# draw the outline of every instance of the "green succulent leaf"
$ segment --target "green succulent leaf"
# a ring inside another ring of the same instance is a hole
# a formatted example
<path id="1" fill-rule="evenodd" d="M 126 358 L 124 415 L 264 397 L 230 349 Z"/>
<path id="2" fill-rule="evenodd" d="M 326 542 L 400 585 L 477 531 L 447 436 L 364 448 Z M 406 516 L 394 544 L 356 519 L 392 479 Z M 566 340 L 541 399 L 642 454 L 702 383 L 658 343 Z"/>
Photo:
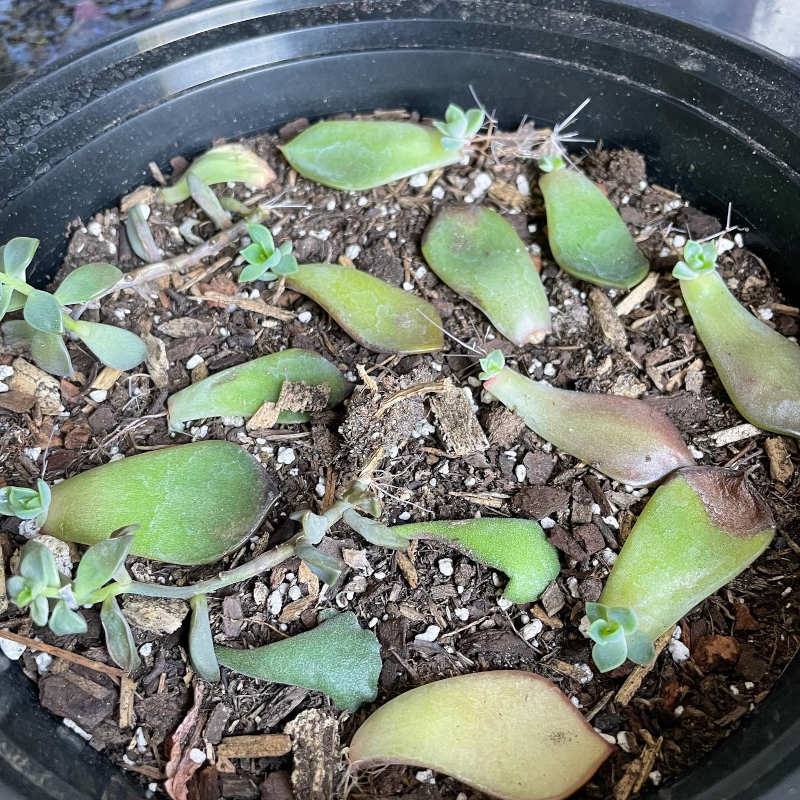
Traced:
<path id="1" fill-rule="evenodd" d="M 79 337 L 103 364 L 124 371 L 129 370 L 143 362 L 146 356 L 146 345 L 141 338 L 129 330 L 115 326 L 78 320 L 74 320 L 70 325 L 71 330 Z"/>
<path id="2" fill-rule="evenodd" d="M 25 272 L 33 257 L 39 244 L 39 239 L 27 237 L 15 237 L 0 249 L 2 253 L 2 271 L 11 276 L 25 281 Z"/>
<path id="3" fill-rule="evenodd" d="M 263 250 L 265 254 L 271 253 L 274 249 L 274 241 L 271 233 L 265 225 L 251 223 L 247 225 L 248 234 L 254 244 Z"/>
<path id="4" fill-rule="evenodd" d="M 451 125 L 466 119 L 463 109 L 456 104 L 450 103 L 446 109 L 445 114 L 445 119 L 448 125 Z"/>
<path id="5" fill-rule="evenodd" d="M 3 323 L 2 328 L 5 344 L 9 347 L 17 347 L 26 346 L 30 347 L 35 330 L 23 320 L 13 320 Z"/>
<path id="6" fill-rule="evenodd" d="M 7 579 L 6 584 L 6 590 L 10 600 L 19 606 L 21 606 L 25 603 L 19 601 L 20 596 L 24 589 L 25 590 L 27 585 L 26 580 L 21 576 L 15 575 Z"/>
<path id="7" fill-rule="evenodd" d="M 271 267 L 273 273 L 277 275 L 290 275 L 298 271 L 298 263 L 295 257 L 292 253 L 286 253 L 278 252 L 279 258 L 278 263 Z"/>
<path id="8" fill-rule="evenodd" d="M 626 636 L 627 648 L 627 657 L 635 663 L 643 665 L 649 664 L 655 657 L 655 650 L 653 644 L 644 632 L 637 631 Z"/>
<path id="9" fill-rule="evenodd" d="M 208 604 L 206 595 L 198 595 L 190 599 L 190 604 L 192 611 L 189 636 L 189 652 L 192 665 L 196 673 L 204 680 L 215 683 L 220 680 L 220 670 L 215 652 L 208 611 Z"/>
<path id="10" fill-rule="evenodd" d="M 102 602 L 100 617 L 105 635 L 108 652 L 114 662 L 128 673 L 134 672 L 141 663 L 131 629 L 114 596 L 109 596 Z"/>
<path id="11" fill-rule="evenodd" d="M 238 279 L 238 283 L 244 283 L 261 279 L 268 281 L 273 278 L 263 263 L 256 263 L 254 264 L 250 264 L 242 269 Z"/>
<path id="12" fill-rule="evenodd" d="M 40 542 L 33 539 L 25 544 L 22 550 L 19 568 L 19 574 L 28 580 L 29 585 L 41 588 L 51 587 L 56 588 L 60 587 L 60 580 L 54 556 L 50 550 Z"/>
<path id="13" fill-rule="evenodd" d="M 621 625 L 616 622 L 603 619 L 598 619 L 590 625 L 588 632 L 589 638 L 598 643 L 604 643 L 616 641 L 625 638 L 625 633 Z"/>
<path id="14" fill-rule="evenodd" d="M 470 138 L 476 135 L 484 123 L 485 115 L 482 109 L 478 108 L 472 108 L 466 111 L 466 121 L 467 125 L 465 135 Z"/>
<path id="15" fill-rule="evenodd" d="M 540 158 L 537 163 L 540 170 L 544 172 L 551 172 L 559 170 L 565 167 L 564 159 L 560 156 L 556 155 L 547 155 Z"/>
<path id="16" fill-rule="evenodd" d="M 451 137 L 452 136 L 443 136 L 441 140 L 441 144 L 443 149 L 450 152 L 458 150 L 463 144 L 463 139 Z"/>
<path id="17" fill-rule="evenodd" d="M 129 209 L 125 225 L 127 235 L 131 248 L 137 256 L 147 263 L 159 261 L 163 256 L 163 252 L 156 244 L 147 220 L 147 207 L 142 204 L 137 204 Z"/>
<path id="18" fill-rule="evenodd" d="M 480 380 L 486 380 L 490 378 L 495 374 L 501 371 L 505 365 L 505 360 L 503 352 L 499 349 L 495 349 L 489 353 L 486 357 L 479 359 L 479 363 L 483 371 L 479 375 Z"/>
<path id="19" fill-rule="evenodd" d="M 223 229 L 231 226 L 230 214 L 222 206 L 216 194 L 210 186 L 194 173 L 190 172 L 186 177 L 192 198 L 212 221 L 217 229 Z"/>
<path id="20" fill-rule="evenodd" d="M 33 290 L 28 297 L 24 307 L 23 314 L 25 321 L 36 330 L 46 333 L 58 334 L 63 333 L 64 327 L 61 308 L 54 296 L 41 290 Z"/>
<path id="21" fill-rule="evenodd" d="M 66 276 L 54 293 L 54 297 L 60 304 L 65 305 L 88 302 L 102 295 L 118 283 L 122 276 L 122 272 L 116 267 L 110 264 L 97 262 L 82 265 Z"/>
<path id="22" fill-rule="evenodd" d="M 607 619 L 608 608 L 603 604 L 595 602 L 585 602 L 585 612 L 590 622 L 593 622 L 599 619 Z"/>
<path id="23" fill-rule="evenodd" d="M 630 635 L 636 632 L 638 628 L 638 623 L 635 612 L 630 609 L 622 607 L 607 608 L 606 620 L 619 624 L 622 628 L 626 636 Z"/>
<path id="24" fill-rule="evenodd" d="M 30 344 L 31 354 L 36 364 L 44 371 L 60 377 L 69 377 L 75 372 L 68 352 L 61 335 L 53 333 L 46 333 L 32 329 Z"/>
<path id="25" fill-rule="evenodd" d="M 315 514 L 309 510 L 300 512 L 298 518 L 302 525 L 304 537 L 310 545 L 318 545 L 326 533 L 329 527 L 329 523 L 325 516 Z"/>
<path id="26" fill-rule="evenodd" d="M 343 514 L 342 518 L 345 523 L 370 543 L 380 546 L 401 550 L 407 549 L 410 543 L 408 538 L 377 521 L 359 515 L 354 509 L 347 509 Z"/>
<path id="27" fill-rule="evenodd" d="M 699 276 L 689 266 L 689 265 L 683 261 L 678 261 L 673 268 L 672 274 L 676 279 L 685 280 L 691 280 Z"/>
<path id="28" fill-rule="evenodd" d="M 82 634 L 87 632 L 87 623 L 81 614 L 69 608 L 67 604 L 64 600 L 59 600 L 55 605 L 50 617 L 49 626 L 53 633 L 60 636 L 72 634 Z"/>
<path id="29" fill-rule="evenodd" d="M 41 627 L 47 625 L 49 614 L 49 602 L 47 597 L 43 595 L 38 595 L 33 597 L 31 602 L 29 611 L 31 618 L 35 624 Z"/>
<path id="30" fill-rule="evenodd" d="M 627 646 L 625 638 L 623 637 L 595 644 L 592 650 L 592 656 L 595 663 L 599 670 L 604 673 L 615 669 L 623 664 L 627 656 Z"/>
<path id="31" fill-rule="evenodd" d="M 109 539 L 101 541 L 88 548 L 79 564 L 73 586 L 73 592 L 78 601 L 82 603 L 84 599 L 89 597 L 93 592 L 112 580 L 124 563 L 133 544 L 138 525 L 132 525 L 121 529 L 113 534 Z"/>
<path id="32" fill-rule="evenodd" d="M 344 568 L 344 563 L 334 557 L 322 552 L 307 542 L 301 540 L 296 544 L 295 553 L 323 583 L 333 586 L 338 580 Z"/>
<path id="33" fill-rule="evenodd" d="M 0 282 L 0 320 L 2 320 L 4 316 L 10 308 L 11 301 L 14 291 L 12 288 Z"/>
<path id="34" fill-rule="evenodd" d="M 684 247 L 684 261 L 678 261 L 673 270 L 673 276 L 682 280 L 692 280 L 704 274 L 711 272 L 716 269 L 717 254 L 716 245 L 712 242 L 701 243 L 690 239 Z"/>

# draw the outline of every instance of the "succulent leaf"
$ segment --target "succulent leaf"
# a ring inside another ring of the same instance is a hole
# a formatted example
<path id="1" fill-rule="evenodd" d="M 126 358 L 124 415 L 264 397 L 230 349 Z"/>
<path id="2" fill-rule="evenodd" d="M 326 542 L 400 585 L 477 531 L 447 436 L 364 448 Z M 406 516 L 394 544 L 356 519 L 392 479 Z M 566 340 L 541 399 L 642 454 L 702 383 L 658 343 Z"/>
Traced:
<path id="1" fill-rule="evenodd" d="M 32 539 L 25 544 L 22 550 L 19 568 L 19 575 L 26 580 L 29 586 L 40 588 L 60 586 L 60 580 L 54 556 L 50 550 L 42 543 Z"/>
<path id="2" fill-rule="evenodd" d="M 64 600 L 60 600 L 55 604 L 50 617 L 49 626 L 53 633 L 60 636 L 72 634 L 82 634 L 87 632 L 87 623 L 81 614 L 74 610 L 70 609 Z"/>
<path id="3" fill-rule="evenodd" d="M 427 263 L 440 279 L 484 313 L 500 333 L 519 346 L 541 341 L 550 329 L 549 303 L 538 273 L 525 246 L 512 226 L 496 212 L 488 208 L 471 206 L 451 206 L 443 209 L 428 226 L 423 237 L 422 250 Z"/>
<path id="4" fill-rule="evenodd" d="M 89 263 L 79 267 L 66 276 L 54 293 L 55 298 L 61 305 L 66 305 L 89 302 L 105 293 L 118 283 L 122 276 L 122 272 L 115 266 L 105 263 Z"/>
<path id="5" fill-rule="evenodd" d="M 341 517 L 344 523 L 370 543 L 384 547 L 401 550 L 407 549 L 410 543 L 407 537 L 397 531 L 377 521 L 362 516 L 353 509 L 346 509 Z"/>
<path id="6" fill-rule="evenodd" d="M 204 680 L 215 683 L 220 680 L 220 670 L 215 652 L 208 610 L 208 603 L 206 595 L 202 594 L 191 598 L 190 603 L 192 611 L 189 636 L 189 652 L 192 665 L 196 673 Z"/>
<path id="7" fill-rule="evenodd" d="M 145 360 L 146 354 L 146 346 L 143 340 L 133 332 L 123 328 L 105 324 L 89 322 L 82 320 L 73 320 L 70 324 L 70 328 L 86 345 L 103 364 L 123 371 L 130 370 Z"/>
<path id="8" fill-rule="evenodd" d="M 156 244 L 147 221 L 149 213 L 148 207 L 142 204 L 137 204 L 129 209 L 125 224 L 126 232 L 131 248 L 137 256 L 147 263 L 157 262 L 164 256 L 163 252 Z"/>
<path id="9" fill-rule="evenodd" d="M 110 595 L 102 602 L 100 617 L 102 626 L 105 634 L 106 646 L 113 661 L 121 668 L 130 674 L 140 667 L 141 662 L 133 635 L 128 622 L 123 614 L 115 597 Z"/>
<path id="10" fill-rule="evenodd" d="M 214 224 L 218 230 L 224 229 L 231 226 L 231 216 L 222 206 L 217 196 L 211 187 L 196 174 L 191 172 L 187 176 L 187 181 L 192 198 Z"/>
<path id="11" fill-rule="evenodd" d="M 336 584 L 345 566 L 343 562 L 336 558 L 319 550 L 308 542 L 300 540 L 295 547 L 295 555 L 300 558 L 317 577 L 325 584 L 332 586 Z"/>
<path id="12" fill-rule="evenodd" d="M 0 263 L 0 270 L 10 276 L 24 281 L 26 277 L 26 269 L 31 262 L 38 247 L 39 243 L 38 239 L 27 237 L 14 237 L 0 249 L 2 256 Z"/>
<path id="13" fill-rule="evenodd" d="M 113 579 L 124 563 L 133 545 L 137 526 L 129 526 L 113 533 L 109 539 L 98 542 L 87 549 L 79 564 L 73 584 L 73 592 L 79 603 L 88 598 L 92 593 Z"/>
<path id="14" fill-rule="evenodd" d="M 53 295 L 43 291 L 34 289 L 29 294 L 23 310 L 24 319 L 34 329 L 45 333 L 60 334 L 64 332 L 64 325 L 62 319 L 62 312 L 58 302 Z"/>
<path id="15" fill-rule="evenodd" d="M 31 328 L 30 339 L 31 354 L 35 363 L 44 371 L 60 377 L 69 377 L 75 372 L 68 352 L 61 335 L 53 333 L 45 333 Z M 19 333 L 24 330 L 20 328 L 14 329 Z M 11 322 L 5 324 L 10 326 Z"/>
<path id="16" fill-rule="evenodd" d="M 538 167 L 542 172 L 549 173 L 565 168 L 565 163 L 563 157 L 556 155 L 544 155 L 537 162 Z"/>

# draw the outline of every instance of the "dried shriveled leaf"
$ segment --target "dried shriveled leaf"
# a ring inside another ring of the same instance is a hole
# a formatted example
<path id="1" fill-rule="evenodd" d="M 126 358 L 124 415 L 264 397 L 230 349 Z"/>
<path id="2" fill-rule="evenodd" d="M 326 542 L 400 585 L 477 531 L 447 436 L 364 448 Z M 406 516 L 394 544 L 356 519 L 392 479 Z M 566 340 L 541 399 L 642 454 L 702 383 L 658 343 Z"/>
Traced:
<path id="1" fill-rule="evenodd" d="M 392 530 L 404 537 L 444 539 L 451 542 L 471 558 L 503 571 L 510 577 L 503 595 L 512 602 L 519 603 L 534 602 L 559 573 L 560 567 L 557 551 L 548 541 L 540 525 L 532 520 L 500 518 L 482 518 L 462 520 L 440 520 L 395 526 Z"/>
<path id="2" fill-rule="evenodd" d="M 406 764 L 430 768 L 447 774 L 480 791 L 503 800 L 559 800 L 573 793 L 592 776 L 614 749 L 590 727 L 567 697 L 551 682 L 533 673 L 521 671 L 492 671 L 444 679 L 401 694 L 372 714 L 355 733 L 349 751 L 349 759 L 356 769 L 387 764 Z"/>
<path id="3" fill-rule="evenodd" d="M 377 683 L 382 665 L 378 640 L 372 631 L 362 630 L 353 612 L 346 612 L 329 619 L 312 630 L 278 642 L 251 650 L 238 650 L 216 646 L 215 651 L 220 664 L 243 674 L 269 681 L 294 685 L 326 693 L 343 709 L 354 711 L 363 703 L 373 701 L 377 695 Z"/>
<path id="4" fill-rule="evenodd" d="M 276 402 L 285 381 L 301 381 L 311 385 L 327 383 L 330 387 L 328 406 L 333 408 L 345 397 L 347 385 L 340 371 L 324 357 L 310 351 L 299 349 L 289 349 L 258 358 L 248 362 L 225 369 L 191 385 L 171 396 L 168 401 L 170 425 L 179 427 L 182 422 L 199 418 L 222 416 L 237 416 L 252 417 L 265 402 Z M 304 412 L 282 411 L 276 421 L 283 423 L 304 422 L 311 416 Z"/>
<path id="5" fill-rule="evenodd" d="M 542 175 L 539 182 L 546 205 L 548 238 L 553 256 L 560 267 L 573 276 L 602 286 L 628 288 L 640 282 L 648 272 L 649 266 L 617 211 L 600 189 L 577 169 L 560 168 Z"/>
<path id="6" fill-rule="evenodd" d="M 484 383 L 484 388 L 523 419 L 528 427 L 561 450 L 593 466 L 610 477 L 632 486 L 646 486 L 657 482 L 677 468 L 693 464 L 694 460 L 676 428 L 666 416 L 643 401 L 614 395 L 595 394 L 558 389 L 543 382 L 535 382 L 508 368 L 504 367 L 491 373 Z"/>
<path id="7" fill-rule="evenodd" d="M 614 565 L 599 601 L 607 607 L 630 609 L 635 613 L 639 628 L 652 642 L 706 597 L 725 585 L 749 565 L 768 545 L 775 533 L 774 519 L 764 500 L 749 484 L 744 473 L 716 467 L 699 466 L 680 469 L 655 491 L 627 539 Z"/>
<path id="8" fill-rule="evenodd" d="M 744 418 L 761 428 L 779 433 L 800 437 L 800 346 L 784 337 L 749 313 L 734 297 L 716 270 L 693 279 L 680 281 L 682 293 L 696 330 L 706 349 L 731 400 Z"/>
<path id="9" fill-rule="evenodd" d="M 391 285 L 363 271 L 325 264 L 300 265 L 298 272 L 286 277 L 286 287 L 306 295 L 322 306 L 351 337 L 364 347 L 379 353 L 423 353 L 441 350 L 443 346 L 440 316 L 433 305 L 411 293 Z"/>
<path id="10" fill-rule="evenodd" d="M 458 162 L 462 155 L 461 149 L 447 150 L 442 145 L 442 134 L 433 128 L 413 123 L 384 120 L 332 120 L 317 123 L 301 133 L 282 148 L 283 154 L 294 169 L 303 176 L 327 186 L 352 191 L 369 189 L 420 172 L 446 166 Z"/>
<path id="11" fill-rule="evenodd" d="M 139 524 L 131 551 L 135 555 L 171 563 L 192 565 L 215 561 L 246 539 L 260 523 L 278 492 L 259 463 L 242 448 L 230 442 L 208 441 L 170 447 L 134 456 L 83 472 L 53 487 L 50 510 L 42 531 L 61 539 L 90 545 L 108 537 L 111 532 L 127 525 Z"/>
<path id="12" fill-rule="evenodd" d="M 518 346 L 531 342 L 540 342 L 550 330 L 550 316 L 549 303 L 543 286 L 530 255 L 513 227 L 496 212 L 488 208 L 471 206 L 451 206 L 442 210 L 426 229 L 421 248 L 427 262 L 440 279 L 483 312 L 500 332 Z"/>

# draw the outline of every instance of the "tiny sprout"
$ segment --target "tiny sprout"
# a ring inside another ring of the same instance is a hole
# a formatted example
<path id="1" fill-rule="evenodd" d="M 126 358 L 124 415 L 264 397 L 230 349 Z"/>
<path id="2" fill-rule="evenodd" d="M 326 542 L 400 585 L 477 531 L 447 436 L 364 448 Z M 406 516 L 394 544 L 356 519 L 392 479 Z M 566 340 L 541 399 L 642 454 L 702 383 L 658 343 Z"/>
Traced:
<path id="1" fill-rule="evenodd" d="M 547 173 L 559 170 L 565 167 L 564 159 L 558 155 L 545 155 L 538 159 L 537 163 L 540 170 Z"/>
<path id="2" fill-rule="evenodd" d="M 466 111 L 452 102 L 447 108 L 445 114 L 445 121 L 435 120 L 432 124 L 443 134 L 442 147 L 446 150 L 450 151 L 459 149 L 469 143 L 470 139 L 479 131 L 484 121 L 484 112 L 478 108 L 473 108 Z"/>
<path id="3" fill-rule="evenodd" d="M 51 500 L 51 489 L 40 477 L 37 481 L 37 489 L 32 489 L 21 487 L 6 487 L 0 488 L 0 515 L 13 516 L 23 520 L 36 519 L 38 527 L 43 524 L 48 512 Z"/>
<path id="4" fill-rule="evenodd" d="M 500 372 L 505 366 L 505 360 L 503 352 L 499 349 L 495 349 L 483 358 L 479 359 L 479 363 L 483 371 L 479 375 L 480 380 L 486 380 L 490 378 L 495 374 Z"/>
<path id="5" fill-rule="evenodd" d="M 142 362 L 146 354 L 145 344 L 137 335 L 123 328 L 73 319 L 64 310 L 64 306 L 89 302 L 101 296 L 118 283 L 123 274 L 114 265 L 103 263 L 84 264 L 68 275 L 53 294 L 31 287 L 26 280 L 26 271 L 38 246 L 38 240 L 17 236 L 0 249 L 0 321 L 7 312 L 23 309 L 23 319 L 5 322 L 2 327 L 7 346 L 29 346 L 35 363 L 43 370 L 66 378 L 75 372 L 62 337 L 66 331 L 78 338 L 106 365 L 121 370 L 128 370 Z"/>
<path id="6" fill-rule="evenodd" d="M 637 617 L 633 610 L 622 607 L 611 608 L 599 603 L 587 602 L 586 607 L 586 614 L 591 623 L 588 632 L 589 637 L 595 642 L 592 652 L 593 660 L 601 672 L 607 672 L 621 665 L 628 658 L 635 663 L 646 664 L 650 662 L 655 654 L 653 645 L 649 638 L 639 629 Z"/>
<path id="7" fill-rule="evenodd" d="M 717 255 L 716 245 L 712 242 L 702 244 L 696 241 L 691 240 L 684 246 L 684 260 L 677 262 L 672 273 L 674 277 L 683 280 L 693 280 L 703 274 L 714 271 L 716 267 Z"/>
<path id="8" fill-rule="evenodd" d="M 289 275 L 297 272 L 298 268 L 297 260 L 292 253 L 292 242 L 288 240 L 276 247 L 271 233 L 265 226 L 258 224 L 248 224 L 247 229 L 252 243 L 239 252 L 249 264 L 240 272 L 239 283 L 257 280 L 271 281 L 283 275 Z"/>

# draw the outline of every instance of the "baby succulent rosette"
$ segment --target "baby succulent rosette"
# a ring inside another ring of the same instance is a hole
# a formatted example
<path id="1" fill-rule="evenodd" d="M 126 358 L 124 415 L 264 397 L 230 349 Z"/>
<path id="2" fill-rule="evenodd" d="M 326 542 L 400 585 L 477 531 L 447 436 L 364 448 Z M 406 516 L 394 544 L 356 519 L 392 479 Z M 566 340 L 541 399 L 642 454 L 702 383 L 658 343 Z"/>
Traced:
<path id="1" fill-rule="evenodd" d="M 601 603 L 587 602 L 585 608 L 590 624 L 587 635 L 595 642 L 592 652 L 593 660 L 601 672 L 607 672 L 621 666 L 627 658 L 638 664 L 645 665 L 651 662 L 655 655 L 654 645 L 645 633 L 639 629 L 638 621 L 634 610 L 622 607 L 609 607 Z"/>

